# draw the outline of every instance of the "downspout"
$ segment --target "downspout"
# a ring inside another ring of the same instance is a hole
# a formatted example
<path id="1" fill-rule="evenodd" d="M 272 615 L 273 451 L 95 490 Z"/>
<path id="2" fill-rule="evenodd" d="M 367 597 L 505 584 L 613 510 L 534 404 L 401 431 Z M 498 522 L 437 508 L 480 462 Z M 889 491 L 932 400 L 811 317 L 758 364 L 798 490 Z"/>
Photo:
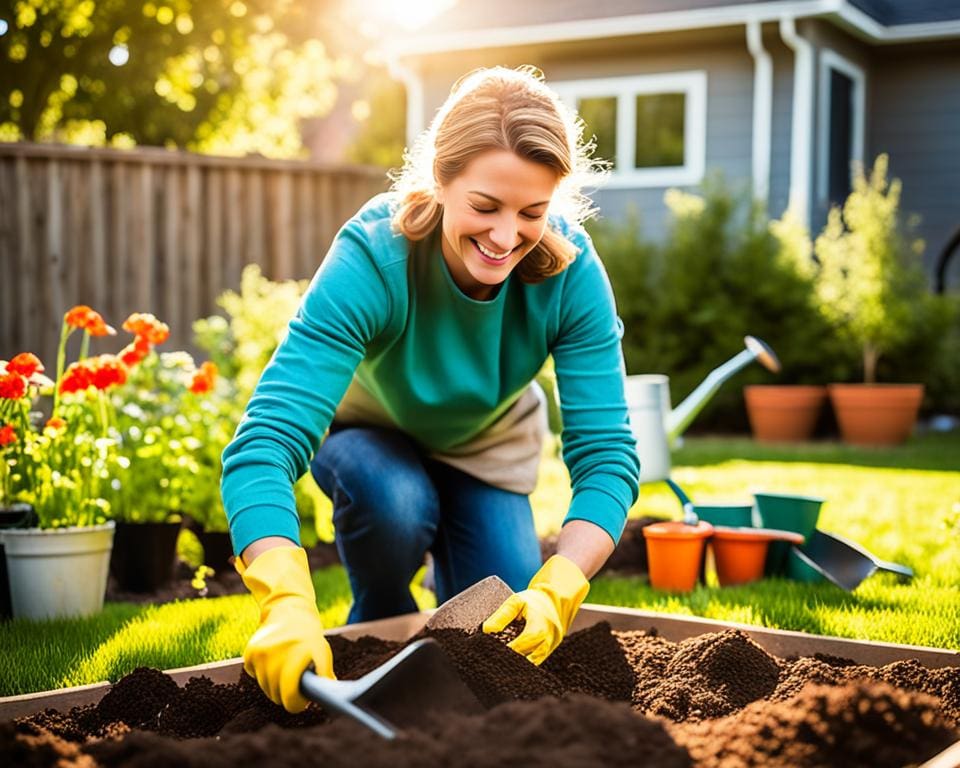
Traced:
<path id="1" fill-rule="evenodd" d="M 780 20 L 780 35 L 784 42 L 794 53 L 794 80 L 792 114 L 789 207 L 805 227 L 810 227 L 810 200 L 812 129 L 813 123 L 813 79 L 814 75 L 813 60 L 813 46 L 797 32 L 794 18 L 785 17 Z"/>
<path id="2" fill-rule="evenodd" d="M 403 84 L 406 91 L 406 149 L 411 150 L 416 139 L 422 132 L 424 128 L 424 93 L 423 80 L 415 69 L 400 62 L 398 58 L 388 57 L 387 62 L 389 74 Z"/>
<path id="3" fill-rule="evenodd" d="M 762 42 L 762 25 L 760 21 L 753 19 L 747 22 L 746 33 L 748 48 L 755 61 L 753 92 L 752 159 L 753 197 L 766 205 L 769 195 L 772 122 L 773 76 L 772 59 Z"/>

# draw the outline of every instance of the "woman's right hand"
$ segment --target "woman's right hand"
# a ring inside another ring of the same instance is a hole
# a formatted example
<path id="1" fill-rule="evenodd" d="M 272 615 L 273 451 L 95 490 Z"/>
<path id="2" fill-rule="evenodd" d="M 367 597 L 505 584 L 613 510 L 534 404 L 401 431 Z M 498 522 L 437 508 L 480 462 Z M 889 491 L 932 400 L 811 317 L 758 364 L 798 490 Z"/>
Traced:
<path id="1" fill-rule="evenodd" d="M 292 713 L 302 712 L 309 703 L 299 690 L 302 672 L 312 665 L 317 675 L 335 679 L 331 647 L 324 636 L 305 550 L 284 539 L 285 544 L 251 552 L 252 544 L 243 554 L 253 561 L 246 567 L 241 556 L 235 559 L 235 566 L 260 607 L 260 625 L 248 642 L 243 655 L 245 671 L 256 679 L 261 688 L 270 699 Z"/>

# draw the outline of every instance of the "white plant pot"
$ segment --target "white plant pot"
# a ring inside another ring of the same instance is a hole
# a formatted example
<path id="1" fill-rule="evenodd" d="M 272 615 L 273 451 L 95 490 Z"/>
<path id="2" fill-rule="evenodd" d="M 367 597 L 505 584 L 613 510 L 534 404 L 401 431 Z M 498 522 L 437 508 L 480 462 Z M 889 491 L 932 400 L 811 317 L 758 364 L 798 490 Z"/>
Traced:
<path id="1" fill-rule="evenodd" d="M 115 526 L 114 520 L 100 525 L 54 529 L 9 529 L 0 531 L 0 540 L 4 547 L 9 577 L 13 618 L 43 619 L 90 615 L 102 611 Z"/>

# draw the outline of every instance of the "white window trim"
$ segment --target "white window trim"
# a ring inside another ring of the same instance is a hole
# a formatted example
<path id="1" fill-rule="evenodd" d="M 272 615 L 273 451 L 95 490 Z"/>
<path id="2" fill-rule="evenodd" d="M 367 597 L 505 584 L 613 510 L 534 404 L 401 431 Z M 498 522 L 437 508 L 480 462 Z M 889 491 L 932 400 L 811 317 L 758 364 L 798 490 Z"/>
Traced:
<path id="1" fill-rule="evenodd" d="M 617 139 L 616 154 L 621 168 L 613 170 L 604 186 L 608 188 L 633 188 L 683 186 L 700 184 L 704 179 L 706 147 L 707 76 L 704 70 L 633 76 L 555 81 L 548 83 L 572 109 L 576 109 L 577 100 L 582 98 L 617 97 Z M 633 167 L 635 160 L 635 97 L 639 95 L 678 92 L 685 93 L 684 140 L 684 166 L 637 169 Z"/>
<path id="2" fill-rule="evenodd" d="M 818 164 L 817 194 L 820 205 L 826 205 L 828 201 L 830 116 L 829 112 L 831 97 L 831 70 L 835 70 L 849 77 L 853 83 L 853 117 L 851 150 L 852 160 L 862 164 L 864 160 L 865 117 L 866 99 L 866 74 L 864 69 L 831 49 L 822 49 L 820 53 L 818 121 Z"/>

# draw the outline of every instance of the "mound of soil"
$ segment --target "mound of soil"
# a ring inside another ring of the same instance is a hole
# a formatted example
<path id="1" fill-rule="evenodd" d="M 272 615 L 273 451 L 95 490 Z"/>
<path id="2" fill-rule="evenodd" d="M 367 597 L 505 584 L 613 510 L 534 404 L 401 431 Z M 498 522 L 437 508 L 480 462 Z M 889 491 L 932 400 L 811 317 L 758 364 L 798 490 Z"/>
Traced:
<path id="1" fill-rule="evenodd" d="M 489 711 L 475 717 L 433 712 L 425 727 L 408 730 L 392 743 L 377 738 L 350 720 L 329 718 L 322 708 L 312 704 L 303 714 L 291 715 L 265 698 L 253 680 L 242 673 L 236 685 L 219 685 L 201 676 L 180 687 L 161 672 L 141 667 L 118 682 L 98 704 L 63 713 L 50 710 L 0 726 L 0 764 L 21 766 L 224 766 L 263 764 L 282 766 L 498 766 L 724 766 L 901 766 L 925 761 L 960 738 L 960 668 L 931 670 L 911 661 L 874 668 L 826 657 L 783 660 L 770 655 L 743 633 L 732 629 L 675 643 L 645 632 L 615 632 L 601 623 L 569 636 L 543 666 L 535 667 L 506 647 L 502 637 L 445 629 L 429 633 L 444 647 L 464 680 Z M 404 644 L 367 637 L 354 642 L 332 636 L 335 669 L 340 679 L 355 679 L 395 654 Z"/>

